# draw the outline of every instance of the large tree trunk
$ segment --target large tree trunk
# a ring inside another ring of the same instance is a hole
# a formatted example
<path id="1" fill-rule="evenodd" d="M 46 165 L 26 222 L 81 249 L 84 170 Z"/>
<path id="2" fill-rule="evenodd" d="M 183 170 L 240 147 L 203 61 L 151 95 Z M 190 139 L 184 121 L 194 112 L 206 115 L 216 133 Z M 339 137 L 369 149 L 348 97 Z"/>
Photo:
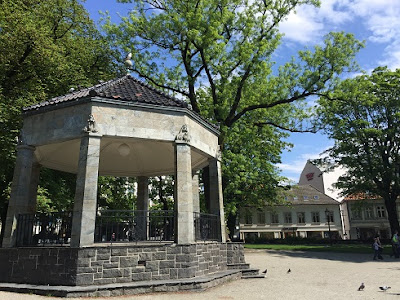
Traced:
<path id="1" fill-rule="evenodd" d="M 397 207 L 396 203 L 397 195 L 391 195 L 391 197 L 385 198 L 384 198 L 386 209 L 388 213 L 388 218 L 392 234 L 396 231 L 394 230 L 399 230 L 399 223 L 397 211 Z"/>

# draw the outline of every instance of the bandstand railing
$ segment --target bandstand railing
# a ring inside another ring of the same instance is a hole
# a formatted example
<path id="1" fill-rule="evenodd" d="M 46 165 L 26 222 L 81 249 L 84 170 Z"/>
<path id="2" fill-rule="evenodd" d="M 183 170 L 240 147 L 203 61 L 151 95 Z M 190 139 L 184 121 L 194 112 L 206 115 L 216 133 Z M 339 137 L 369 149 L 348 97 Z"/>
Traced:
<path id="1" fill-rule="evenodd" d="M 174 211 L 170 210 L 100 210 L 97 212 L 94 238 L 95 243 L 131 242 L 146 241 L 174 241 Z M 16 242 L 16 247 L 27 246 L 36 246 L 49 244 L 56 245 L 69 245 L 71 239 L 72 217 L 72 212 L 54 212 L 52 213 L 20 214 L 17 219 Z M 219 218 L 217 215 L 195 212 L 194 215 L 194 221 L 195 239 L 198 241 L 213 241 L 218 240 L 220 235 L 219 228 Z"/>
<path id="2" fill-rule="evenodd" d="M 218 240 L 220 235 L 219 228 L 219 219 L 218 215 L 203 213 L 195 212 L 194 215 L 195 237 L 196 240 L 211 241 Z"/>
<path id="3" fill-rule="evenodd" d="M 69 244 L 71 236 L 72 220 L 72 212 L 53 212 L 51 213 L 21 214 L 17 217 L 16 242 L 16 246 L 32 246 L 50 244 L 58 244 L 60 245 Z"/>
<path id="4" fill-rule="evenodd" d="M 170 210 L 133 210 L 129 211 L 125 210 L 100 210 L 96 219 L 95 238 L 95 242 L 120 242 L 143 241 L 174 241 L 174 211 Z"/>

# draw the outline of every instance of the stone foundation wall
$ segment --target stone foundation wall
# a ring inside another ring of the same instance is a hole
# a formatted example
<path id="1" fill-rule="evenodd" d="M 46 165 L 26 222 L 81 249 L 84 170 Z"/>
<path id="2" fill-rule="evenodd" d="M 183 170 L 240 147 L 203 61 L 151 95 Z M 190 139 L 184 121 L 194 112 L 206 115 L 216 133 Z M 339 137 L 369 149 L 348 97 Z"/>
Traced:
<path id="1" fill-rule="evenodd" d="M 68 248 L 49 248 L 0 248 L 0 282 L 6 282 L 56 285 L 60 284 L 65 285 L 75 285 L 77 271 L 78 249 Z"/>
<path id="2" fill-rule="evenodd" d="M 244 262 L 243 244 L 235 243 L 206 243 L 202 244 L 180 245 L 146 245 L 122 246 L 116 245 L 104 247 L 76 248 L 22 248 L 0 249 L 0 281 L 22 283 L 60 285 L 97 285 L 139 281 L 190 278 L 226 270 L 228 264 Z"/>

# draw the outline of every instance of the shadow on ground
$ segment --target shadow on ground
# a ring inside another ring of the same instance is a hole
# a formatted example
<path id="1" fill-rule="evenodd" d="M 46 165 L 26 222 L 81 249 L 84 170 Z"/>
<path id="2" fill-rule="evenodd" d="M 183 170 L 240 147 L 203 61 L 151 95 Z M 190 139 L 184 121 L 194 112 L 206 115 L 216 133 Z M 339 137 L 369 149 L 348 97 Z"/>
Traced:
<path id="1" fill-rule="evenodd" d="M 346 253 L 324 252 L 302 251 L 277 250 L 265 249 L 246 249 L 244 253 L 269 253 L 270 255 L 283 256 L 304 258 L 339 261 L 358 263 L 373 262 L 373 253 L 369 254 Z M 388 255 L 383 255 L 383 262 L 389 262 L 398 263 L 399 266 L 394 268 L 400 270 L 400 259 L 397 259 Z M 380 260 L 376 261 L 377 267 L 379 267 Z"/>

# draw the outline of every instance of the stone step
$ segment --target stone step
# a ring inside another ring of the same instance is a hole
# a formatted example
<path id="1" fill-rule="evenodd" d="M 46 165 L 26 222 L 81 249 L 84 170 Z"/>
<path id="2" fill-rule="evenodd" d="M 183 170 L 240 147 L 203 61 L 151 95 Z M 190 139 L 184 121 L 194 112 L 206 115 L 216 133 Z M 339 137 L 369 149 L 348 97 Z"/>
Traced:
<path id="1" fill-rule="evenodd" d="M 85 286 L 56 286 L 40 285 L 9 283 L 0 283 L 0 291 L 4 291 L 22 293 L 30 293 L 49 296 L 64 297 L 107 297 L 114 296 L 133 295 L 146 293 L 165 292 L 192 291 L 202 291 L 209 288 L 223 284 L 232 280 L 236 280 L 241 278 L 241 274 L 240 270 L 226 270 L 202 276 L 187 279 L 163 280 L 159 280 L 135 282 Z"/>
<path id="2" fill-rule="evenodd" d="M 242 276 L 252 276 L 259 275 L 259 269 L 251 268 L 247 269 L 243 269 L 241 270 L 242 272 Z"/>
<path id="3" fill-rule="evenodd" d="M 256 279 L 265 278 L 265 275 L 259 274 L 257 275 L 243 275 L 242 274 L 241 279 Z"/>
<path id="4" fill-rule="evenodd" d="M 250 264 L 246 263 L 238 263 L 234 264 L 228 264 L 227 266 L 229 271 L 230 270 L 243 270 L 248 269 L 250 268 Z"/>

